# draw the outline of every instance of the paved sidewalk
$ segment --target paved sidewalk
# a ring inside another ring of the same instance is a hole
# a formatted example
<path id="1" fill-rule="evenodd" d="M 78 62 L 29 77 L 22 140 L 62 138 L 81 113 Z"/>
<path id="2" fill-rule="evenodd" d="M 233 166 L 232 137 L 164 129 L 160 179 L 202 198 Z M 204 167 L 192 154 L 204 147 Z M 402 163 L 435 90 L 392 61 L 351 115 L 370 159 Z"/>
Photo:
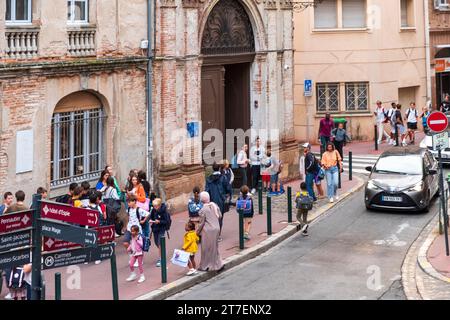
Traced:
<path id="1" fill-rule="evenodd" d="M 288 224 L 287 207 L 287 195 L 283 195 L 272 198 L 272 237 L 267 237 L 267 212 L 265 195 L 263 205 L 264 211 L 263 215 L 258 215 L 257 196 L 254 197 L 256 208 L 251 230 L 252 240 L 245 242 L 245 251 L 239 251 L 238 226 L 238 216 L 234 208 L 229 212 L 225 214 L 223 231 L 222 236 L 224 240 L 220 244 L 220 252 L 228 268 L 250 259 L 274 246 L 297 231 L 295 216 L 295 205 L 293 205 L 293 224 Z M 122 238 L 118 238 L 117 249 L 117 260 L 119 291 L 120 299 L 125 300 L 135 299 L 156 292 L 164 291 L 166 295 L 168 288 L 176 292 L 184 289 L 198 282 L 211 278 L 215 273 L 202 272 L 193 277 L 185 276 L 187 269 L 172 265 L 169 261 L 167 271 L 168 284 L 161 284 L 161 269 L 155 266 L 158 255 L 156 247 L 152 246 L 150 252 L 144 257 L 144 269 L 147 280 L 138 286 L 137 282 L 127 283 L 125 280 L 129 274 L 128 257 L 122 245 Z M 67 300 L 107 300 L 112 299 L 111 270 L 109 261 L 104 261 L 99 265 L 90 264 L 50 270 L 44 272 L 47 285 L 47 299 L 54 300 L 54 274 L 59 271 L 62 276 L 62 299 Z M 184 231 L 184 226 L 188 218 L 187 212 L 172 215 L 172 227 L 170 231 L 170 237 L 167 241 L 167 256 L 170 261 L 174 249 L 182 246 Z M 344 174 L 342 188 L 338 193 L 342 195 L 341 200 L 347 195 L 358 190 L 363 185 L 363 181 L 355 175 L 352 182 Z M 332 206 L 326 199 L 321 199 L 309 216 L 310 220 L 315 219 Z M 293 188 L 293 202 L 301 181 L 295 181 L 285 185 Z M 1 294 L 2 298 L 7 294 L 5 287 Z M 200 249 L 195 259 L 200 262 Z M 81 276 L 77 279 L 77 273 Z M 160 294 L 155 297 L 161 298 Z"/>

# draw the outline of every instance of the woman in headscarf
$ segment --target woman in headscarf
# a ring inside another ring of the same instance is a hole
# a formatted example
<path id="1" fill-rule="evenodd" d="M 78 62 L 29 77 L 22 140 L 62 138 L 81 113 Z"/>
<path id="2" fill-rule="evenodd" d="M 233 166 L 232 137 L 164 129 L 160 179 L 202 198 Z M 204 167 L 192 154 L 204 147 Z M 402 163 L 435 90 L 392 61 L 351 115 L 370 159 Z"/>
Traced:
<path id="1" fill-rule="evenodd" d="M 199 211 L 200 221 L 197 231 L 197 235 L 201 236 L 201 260 L 199 270 L 206 271 L 219 271 L 223 269 L 224 265 L 219 253 L 218 240 L 220 232 L 220 226 L 219 221 L 222 215 L 218 206 L 214 203 L 210 201 L 210 195 L 206 192 L 202 192 L 200 195 L 200 199 L 203 204 L 203 208 Z"/>

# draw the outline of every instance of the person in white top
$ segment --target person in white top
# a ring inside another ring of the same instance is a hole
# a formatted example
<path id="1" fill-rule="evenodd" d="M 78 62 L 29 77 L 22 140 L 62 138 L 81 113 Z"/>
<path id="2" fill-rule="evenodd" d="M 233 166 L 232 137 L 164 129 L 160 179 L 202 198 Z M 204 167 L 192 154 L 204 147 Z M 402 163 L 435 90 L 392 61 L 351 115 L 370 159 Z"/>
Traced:
<path id="1" fill-rule="evenodd" d="M 265 155 L 265 149 L 262 145 L 261 147 L 261 142 L 259 137 L 257 137 L 255 142 L 257 143 L 250 149 L 251 170 L 252 172 L 252 188 L 251 193 L 255 194 L 261 175 L 261 162 L 263 158 Z"/>
<path id="2" fill-rule="evenodd" d="M 244 144 L 237 157 L 237 161 L 236 161 L 239 166 L 239 171 L 241 175 L 242 179 L 242 183 L 241 186 L 246 185 L 247 185 L 247 169 L 250 162 L 250 161 L 247 156 L 248 149 L 248 145 Z"/>
<path id="3" fill-rule="evenodd" d="M 375 109 L 374 114 L 376 117 L 376 122 L 378 129 L 378 145 L 382 143 L 383 134 L 385 136 L 389 143 L 390 136 L 389 136 L 384 129 L 384 122 L 385 124 L 387 119 L 386 114 L 384 109 L 382 106 L 382 102 L 378 100 L 376 103 L 377 105 L 376 111 Z"/>
<path id="4" fill-rule="evenodd" d="M 415 144 L 415 130 L 417 130 L 417 126 L 418 112 L 416 108 L 416 104 L 413 102 L 410 103 L 410 108 L 406 111 L 405 116 L 405 120 L 407 121 L 408 135 L 411 144 Z"/>
<path id="5" fill-rule="evenodd" d="M 395 113 L 397 109 L 397 104 L 394 102 L 391 103 L 391 108 L 388 109 L 386 113 L 388 122 L 390 125 L 391 126 L 390 137 L 388 144 L 393 145 L 395 144 Z"/>

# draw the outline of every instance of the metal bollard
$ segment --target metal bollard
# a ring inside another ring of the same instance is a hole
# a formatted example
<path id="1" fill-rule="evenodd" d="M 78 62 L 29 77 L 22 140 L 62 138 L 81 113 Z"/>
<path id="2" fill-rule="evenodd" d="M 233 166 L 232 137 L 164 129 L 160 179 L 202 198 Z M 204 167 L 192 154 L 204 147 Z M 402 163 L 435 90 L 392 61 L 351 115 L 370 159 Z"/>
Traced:
<path id="1" fill-rule="evenodd" d="M 342 187 L 342 181 L 341 170 L 339 166 L 338 169 L 338 189 L 341 189 Z"/>
<path id="2" fill-rule="evenodd" d="M 61 300 L 61 272 L 60 274 L 59 272 L 55 274 L 55 300 Z"/>
<path id="3" fill-rule="evenodd" d="M 374 127 L 374 138 L 375 146 L 375 150 L 378 150 L 378 127 L 376 124 Z"/>
<path id="4" fill-rule="evenodd" d="M 353 152 L 349 151 L 349 180 L 352 181 L 352 171 L 353 167 L 352 162 L 352 153 Z"/>
<path id="5" fill-rule="evenodd" d="M 292 223 L 292 187 L 288 187 L 287 189 L 287 193 L 288 209 L 288 223 Z"/>
<path id="6" fill-rule="evenodd" d="M 239 220 L 239 246 L 240 250 L 243 250 L 244 248 L 244 223 L 243 212 L 242 210 L 238 210 Z"/>
<path id="7" fill-rule="evenodd" d="M 165 235 L 163 235 L 160 240 L 161 240 L 160 247 L 161 245 L 161 271 L 162 283 L 167 283 L 167 269 L 166 264 L 167 266 L 166 257 L 166 240 Z"/>
<path id="8" fill-rule="evenodd" d="M 272 227 L 271 210 L 271 197 L 269 196 L 267 196 L 267 235 L 272 235 Z"/>
<path id="9" fill-rule="evenodd" d="M 115 245 L 114 247 L 114 251 L 110 259 L 111 273 L 112 282 L 113 300 L 119 300 L 118 280 L 117 273 L 117 266 L 116 262 Z"/>
<path id="10" fill-rule="evenodd" d="M 264 214 L 263 213 L 263 201 L 262 186 L 262 182 L 260 179 L 258 185 L 259 185 L 258 192 L 258 210 L 260 215 Z"/>
<path id="11" fill-rule="evenodd" d="M 400 146 L 399 141 L 398 126 L 396 122 L 395 125 L 395 134 L 396 146 Z"/>

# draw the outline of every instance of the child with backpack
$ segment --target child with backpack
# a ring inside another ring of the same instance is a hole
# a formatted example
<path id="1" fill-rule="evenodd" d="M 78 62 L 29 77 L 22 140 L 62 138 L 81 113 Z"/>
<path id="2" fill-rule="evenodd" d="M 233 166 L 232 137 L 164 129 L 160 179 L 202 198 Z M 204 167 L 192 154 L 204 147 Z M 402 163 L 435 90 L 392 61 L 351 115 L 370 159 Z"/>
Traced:
<path id="1" fill-rule="evenodd" d="M 23 267 L 13 267 L 6 275 L 7 286 L 9 289 L 13 300 L 26 300 L 27 296 L 27 284 L 25 280 L 26 273 Z"/>
<path id="2" fill-rule="evenodd" d="M 307 220 L 308 211 L 312 210 L 313 206 L 314 199 L 308 194 L 306 182 L 302 182 L 300 186 L 300 192 L 297 192 L 295 201 L 297 210 L 297 220 L 299 221 L 302 234 L 304 236 L 308 236 L 308 228 L 309 226 Z"/>
<path id="3" fill-rule="evenodd" d="M 189 270 L 187 274 L 188 276 L 193 275 L 197 273 L 195 259 L 195 255 L 198 250 L 198 246 L 197 243 L 199 240 L 199 238 L 196 232 L 196 226 L 194 222 L 190 221 L 186 223 L 185 228 L 184 243 L 182 249 L 182 250 L 187 252 L 190 253 L 190 258 L 188 264 Z"/>
<path id="4" fill-rule="evenodd" d="M 161 237 L 165 235 L 165 233 L 169 231 L 171 224 L 171 218 L 166 206 L 160 198 L 156 198 L 153 202 L 153 209 L 151 210 L 149 223 L 150 222 L 155 244 L 159 249 L 161 258 L 161 254 L 160 241 Z M 161 266 L 161 259 L 159 258 L 156 264 L 157 268 Z"/>
<path id="5" fill-rule="evenodd" d="M 137 225 L 133 225 L 131 228 L 131 245 L 127 248 L 127 252 L 131 253 L 131 259 L 129 265 L 131 272 L 130 276 L 125 280 L 129 282 L 134 281 L 137 277 L 136 273 L 134 272 L 135 268 L 136 261 L 138 266 L 140 277 L 137 283 L 141 283 L 145 281 L 144 270 L 143 270 L 144 242 L 142 235 L 140 233 L 140 227 Z"/>
<path id="6" fill-rule="evenodd" d="M 249 193 L 249 191 L 250 191 L 248 186 L 245 185 L 240 188 L 241 194 L 236 204 L 236 208 L 238 212 L 241 210 L 244 218 L 244 239 L 246 240 L 250 240 L 250 231 L 253 215 L 254 217 L 254 208 L 252 199 Z"/>

